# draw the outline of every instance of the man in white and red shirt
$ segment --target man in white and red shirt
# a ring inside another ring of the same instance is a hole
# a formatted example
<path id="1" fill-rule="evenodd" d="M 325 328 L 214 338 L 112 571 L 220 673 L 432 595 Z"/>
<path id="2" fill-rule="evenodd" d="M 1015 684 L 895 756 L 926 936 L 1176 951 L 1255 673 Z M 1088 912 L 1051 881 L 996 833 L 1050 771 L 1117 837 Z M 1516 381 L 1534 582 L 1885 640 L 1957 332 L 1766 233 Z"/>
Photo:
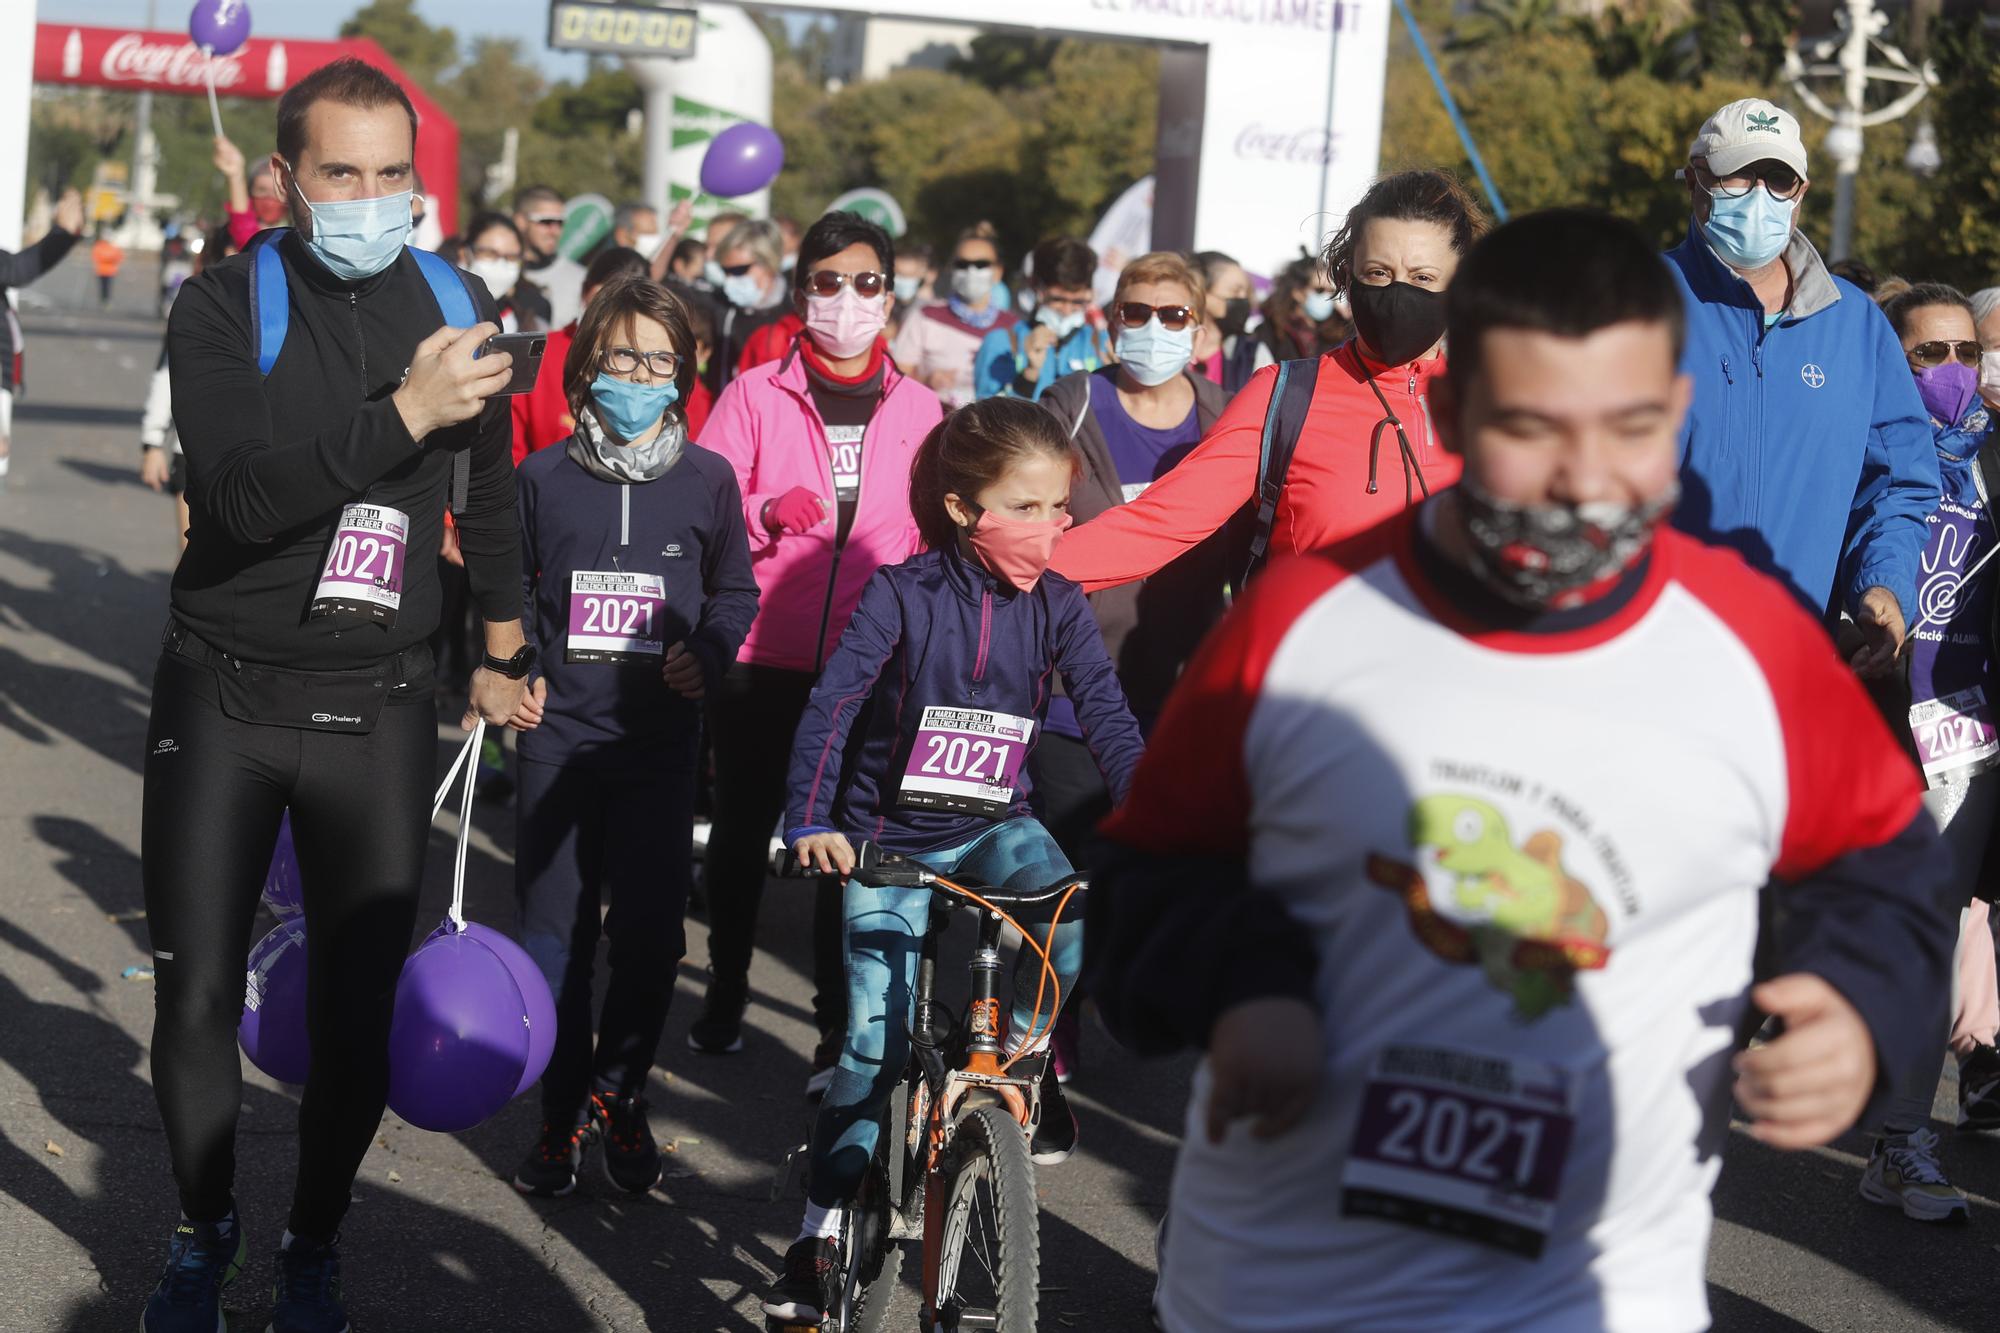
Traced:
<path id="1" fill-rule="evenodd" d="M 1466 462 L 1463 484 L 1349 543 L 1268 569 L 1182 677 L 1108 835 L 1129 853 L 1097 878 L 1088 927 L 1091 985 L 1111 1024 L 1142 1051 L 1203 1047 L 1173 1187 L 1157 1306 L 1167 1330 L 1696 1330 L 1708 1325 L 1703 1263 L 1732 1090 L 1763 1142 L 1792 1149 L 1830 1141 L 1900 1074 L 1884 1055 L 1936 1047 L 1955 917 L 1937 899 L 1936 839 L 1913 770 L 1821 630 L 1774 581 L 1661 525 L 1675 498 L 1676 442 L 1689 388 L 1677 371 L 1683 316 L 1673 281 L 1634 229 L 1599 214 L 1563 210 L 1514 221 L 1471 250 L 1449 292 L 1451 366 L 1436 425 Z M 1783 1020 L 1783 1035 L 1744 1055 L 1734 1053 L 1754 1008 Z"/>

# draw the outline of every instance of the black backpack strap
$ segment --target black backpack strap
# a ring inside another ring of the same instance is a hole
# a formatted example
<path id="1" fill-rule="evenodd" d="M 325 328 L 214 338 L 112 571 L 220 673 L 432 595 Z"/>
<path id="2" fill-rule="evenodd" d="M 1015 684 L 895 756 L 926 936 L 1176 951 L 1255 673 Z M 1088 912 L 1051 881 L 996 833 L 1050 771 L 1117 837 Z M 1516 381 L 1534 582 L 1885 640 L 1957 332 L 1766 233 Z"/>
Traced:
<path id="1" fill-rule="evenodd" d="M 1320 366 L 1319 358 L 1283 361 L 1279 365 L 1261 436 L 1256 499 L 1255 525 L 1247 563 L 1239 587 L 1257 572 L 1266 559 L 1275 521 L 1275 514 L 1314 393 Z"/>

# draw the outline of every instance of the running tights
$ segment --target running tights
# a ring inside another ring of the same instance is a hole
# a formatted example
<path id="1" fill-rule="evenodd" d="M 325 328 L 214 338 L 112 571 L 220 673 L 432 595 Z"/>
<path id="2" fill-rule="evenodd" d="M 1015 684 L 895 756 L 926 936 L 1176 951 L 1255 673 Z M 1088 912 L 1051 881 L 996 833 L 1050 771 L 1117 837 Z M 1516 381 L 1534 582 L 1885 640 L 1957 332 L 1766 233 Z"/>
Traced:
<path id="1" fill-rule="evenodd" d="M 194 1221 L 217 1221 L 233 1207 L 234 1141 L 242 1090 L 237 1035 L 253 921 L 283 812 L 290 806 L 305 908 L 311 1065 L 299 1113 L 299 1166 L 288 1227 L 313 1241 L 332 1239 L 348 1206 L 350 1187 L 383 1113 L 388 1079 L 387 1040 L 397 979 L 411 943 L 436 765 L 436 722 L 428 686 L 386 706 L 369 734 L 331 734 L 239 722 L 220 711 L 213 668 L 164 652 L 156 673 L 145 773 L 142 844 L 144 890 L 158 985 L 150 1065 L 183 1211 Z"/>

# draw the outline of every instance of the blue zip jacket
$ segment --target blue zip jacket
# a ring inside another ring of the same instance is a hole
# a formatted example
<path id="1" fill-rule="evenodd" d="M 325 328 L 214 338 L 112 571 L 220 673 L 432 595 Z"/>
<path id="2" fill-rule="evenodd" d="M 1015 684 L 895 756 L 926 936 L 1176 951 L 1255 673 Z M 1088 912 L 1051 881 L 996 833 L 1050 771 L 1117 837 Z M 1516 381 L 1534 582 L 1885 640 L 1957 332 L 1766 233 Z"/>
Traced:
<path id="1" fill-rule="evenodd" d="M 1778 323 L 1766 330 L 1763 308 L 1747 282 L 1722 262 L 1692 223 L 1687 240 L 1666 255 L 1684 295 L 1689 331 L 1683 368 L 1694 379 L 1694 394 L 1681 441 L 1683 495 L 1674 522 L 1691 536 L 1738 551 L 1755 567 L 1780 579 L 1816 613 L 1853 612 L 1868 589 L 1880 585 L 1895 595 L 1908 622 L 1915 621 L 1915 578 L 1941 481 L 1930 427 L 1901 346 L 1886 318 L 1861 290 L 1829 274 L 1812 244 L 1796 231 L 1784 258 L 1795 282 L 1792 302 Z"/>
<path id="2" fill-rule="evenodd" d="M 841 831 L 900 853 L 917 853 L 964 843 L 995 821 L 975 814 L 898 807 L 897 798 L 914 753 L 920 717 L 928 706 L 990 710 L 1035 720 L 1028 751 L 1039 741 L 1054 674 L 1059 671 L 1091 752 L 1115 800 L 1122 800 L 1144 744 L 1084 595 L 1078 585 L 1049 571 L 1024 594 L 953 550 L 924 552 L 874 573 L 804 712 L 794 740 L 786 824 L 788 845 L 811 832 Z M 1012 807 L 995 819 L 1029 815 L 1030 764 L 1020 766 Z"/>
<path id="3" fill-rule="evenodd" d="M 975 398 L 982 399 L 997 396 L 1021 396 L 1016 381 L 1024 373 L 1026 340 L 1038 326 L 1031 320 L 989 330 L 977 349 L 974 362 Z M 1074 372 L 1095 370 L 1112 361 L 1108 334 L 1086 321 L 1079 329 L 1054 344 L 1045 355 L 1030 394 L 1026 395 L 1031 401 L 1039 401 L 1044 392 L 1058 380 Z"/>
<path id="4" fill-rule="evenodd" d="M 565 662 L 572 572 L 618 570 L 662 576 L 665 595 L 660 641 L 667 647 L 682 641 L 699 662 L 711 693 L 732 661 L 757 611 L 758 596 L 734 471 L 722 457 L 691 444 L 665 473 L 650 481 L 625 485 L 594 476 L 569 457 L 567 442 L 532 453 L 517 469 L 525 631 L 539 649 L 539 673 L 549 681 L 543 723 L 519 737 L 519 752 L 526 761 L 603 768 L 657 767 L 672 744 L 692 745 L 700 731 L 701 707 L 664 684 L 661 663 Z"/>

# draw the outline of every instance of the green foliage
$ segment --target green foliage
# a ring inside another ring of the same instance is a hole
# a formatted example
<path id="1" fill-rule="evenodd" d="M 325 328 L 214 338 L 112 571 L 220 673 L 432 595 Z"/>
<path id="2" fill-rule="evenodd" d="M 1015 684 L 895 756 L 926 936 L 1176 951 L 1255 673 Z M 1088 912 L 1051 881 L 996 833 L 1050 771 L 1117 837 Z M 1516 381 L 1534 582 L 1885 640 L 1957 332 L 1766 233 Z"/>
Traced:
<path id="1" fill-rule="evenodd" d="M 340 26 L 340 37 L 368 37 L 382 47 L 410 76 L 428 88 L 435 87 L 444 71 L 456 62 L 459 42 L 452 28 L 432 26 L 415 12 L 415 0 L 371 0 Z"/>

